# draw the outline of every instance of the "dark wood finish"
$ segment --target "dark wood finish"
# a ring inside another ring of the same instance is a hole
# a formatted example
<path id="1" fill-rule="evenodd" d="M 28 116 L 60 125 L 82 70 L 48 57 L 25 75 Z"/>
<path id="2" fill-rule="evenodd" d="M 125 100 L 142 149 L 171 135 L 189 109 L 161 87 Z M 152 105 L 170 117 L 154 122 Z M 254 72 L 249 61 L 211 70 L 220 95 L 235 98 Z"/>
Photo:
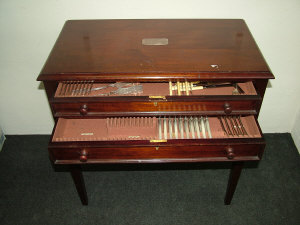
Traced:
<path id="1" fill-rule="evenodd" d="M 58 117 L 77 116 L 91 116 L 112 115 L 119 112 L 122 116 L 132 112 L 135 113 L 139 113 L 156 112 L 156 115 L 160 114 L 164 115 L 169 112 L 175 112 L 179 114 L 183 112 L 196 112 L 199 114 L 221 114 L 257 114 L 256 110 L 261 101 L 260 97 L 255 96 L 251 96 L 243 98 L 226 97 L 220 98 L 212 97 L 184 100 L 178 101 L 152 100 L 146 99 L 144 101 L 136 101 L 134 97 L 128 99 L 123 101 L 111 100 L 111 102 L 102 101 L 96 102 L 91 102 L 91 99 L 86 99 L 81 101 L 68 101 L 65 99 L 56 100 L 51 101 L 54 112 L 54 116 Z M 129 99 L 133 101 L 126 101 Z M 230 100 L 232 99 L 238 99 L 236 100 Z"/>
<path id="2" fill-rule="evenodd" d="M 268 82 L 268 79 L 263 79 L 265 80 L 256 80 L 254 83 L 255 89 L 256 87 L 257 92 L 262 99 L 263 99 L 267 86 Z M 261 108 L 262 100 L 257 106 L 257 113 L 258 111 L 257 115 L 258 117 Z"/>
<path id="3" fill-rule="evenodd" d="M 97 163 L 114 162 L 118 163 L 129 162 L 137 162 L 135 163 L 154 161 L 158 162 L 182 161 L 192 159 L 195 161 L 210 161 L 211 158 L 214 162 L 217 157 L 219 161 L 228 161 L 237 160 L 242 161 L 251 159 L 254 160 L 259 160 L 259 156 L 264 146 L 263 144 L 244 144 L 228 146 L 224 144 L 214 145 L 169 146 L 158 146 L 120 147 L 86 148 L 83 150 L 73 147 L 71 149 L 65 148 L 52 148 L 52 152 L 55 163 L 60 164 L 69 160 L 73 163 Z"/>
<path id="4" fill-rule="evenodd" d="M 44 88 L 45 88 L 48 100 L 49 104 L 54 95 L 57 88 L 58 82 L 53 81 L 49 81 L 47 82 L 43 82 Z M 54 109 L 55 108 L 51 107 L 50 106 L 51 110 L 53 116 L 55 112 L 54 113 Z"/>
<path id="5" fill-rule="evenodd" d="M 60 78 L 66 80 L 71 76 L 76 79 L 87 79 L 91 74 L 93 79 L 106 79 L 113 80 L 122 78 L 141 79 L 158 79 L 157 74 L 162 74 L 165 79 L 174 76 L 184 79 L 201 79 L 211 77 L 223 77 L 221 72 L 228 72 L 227 78 L 232 76 L 243 79 L 252 77 L 269 79 L 273 77 L 246 25 L 243 20 L 194 20 L 87 20 L 67 21 L 40 75 L 38 80 L 49 80 L 53 79 L 52 75 L 56 75 L 55 79 Z M 163 38 L 169 39 L 169 44 L 164 46 L 146 46 L 141 44 L 144 38 Z M 190 73 L 190 77 L 185 76 Z"/>
<path id="6" fill-rule="evenodd" d="M 88 205 L 88 199 L 86 190 L 85 185 L 84 179 L 80 168 L 79 166 L 71 166 L 71 175 L 77 190 L 78 194 L 83 205 Z"/>
<path id="7" fill-rule="evenodd" d="M 226 206 L 230 204 L 238 182 L 243 166 L 243 162 L 233 162 L 232 165 L 232 169 L 231 169 L 229 178 L 228 183 L 227 189 L 224 202 Z"/>
<path id="8" fill-rule="evenodd" d="M 189 20 L 89 20 L 67 21 L 53 49 L 38 78 L 39 81 L 43 81 L 55 121 L 62 117 L 69 118 L 85 119 L 116 116 L 165 116 L 218 115 L 253 115 L 258 116 L 268 80 L 274 78 L 243 20 L 202 20 L 193 19 Z M 266 144 L 257 121 L 251 126 L 257 126 L 261 138 L 188 139 L 180 140 L 169 140 L 164 143 L 151 143 L 145 140 L 137 141 L 84 141 L 54 142 L 50 137 L 49 150 L 50 159 L 57 165 L 62 164 L 71 165 L 70 171 L 82 203 L 86 205 L 88 201 L 80 166 L 84 164 L 124 164 L 219 162 L 232 162 L 233 166 L 230 175 L 224 204 L 230 204 L 241 172 L 244 161 L 257 161 L 261 159 Z M 120 81 L 135 82 L 149 81 L 154 82 L 183 81 L 238 82 L 252 81 L 258 95 L 248 95 L 184 96 L 167 96 L 163 99 L 151 99 L 147 96 L 119 97 L 78 97 L 72 98 L 62 97 L 58 98 L 54 97 L 59 82 L 64 81 L 85 81 L 112 82 Z M 168 45 L 156 46 L 148 46 L 142 45 L 142 38 L 168 38 Z"/>
<path id="9" fill-rule="evenodd" d="M 69 81 L 80 80 L 93 80 L 105 82 L 114 82 L 118 81 L 135 82 L 140 81 L 147 82 L 152 82 L 157 80 L 162 81 L 168 81 L 173 80 L 186 81 L 184 80 L 196 81 L 200 80 L 207 81 L 216 81 L 214 80 L 223 81 L 233 80 L 242 81 L 246 81 L 258 79 L 274 79 L 274 77 L 271 73 L 265 72 L 209 72 L 201 72 L 201 74 L 198 72 L 187 72 L 183 74 L 179 74 L 172 72 L 160 72 L 154 73 L 148 73 L 134 74 L 130 73 L 118 74 L 86 74 L 82 73 L 76 74 L 69 73 L 57 74 L 40 74 L 37 80 L 40 81 Z"/>

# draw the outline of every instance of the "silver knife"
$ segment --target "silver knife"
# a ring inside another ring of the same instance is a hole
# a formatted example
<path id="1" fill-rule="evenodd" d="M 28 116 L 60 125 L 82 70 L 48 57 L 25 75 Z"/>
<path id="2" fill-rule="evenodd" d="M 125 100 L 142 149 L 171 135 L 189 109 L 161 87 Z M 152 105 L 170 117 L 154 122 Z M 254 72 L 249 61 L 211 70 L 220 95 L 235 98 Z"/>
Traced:
<path id="1" fill-rule="evenodd" d="M 181 116 L 179 120 L 179 124 L 180 126 L 179 127 L 181 135 L 181 138 L 184 139 L 184 132 L 183 123 L 183 119 Z"/>
<path id="2" fill-rule="evenodd" d="M 159 134 L 159 138 L 161 141 L 162 137 L 162 128 L 161 119 L 159 116 L 158 120 Z"/>
<path id="3" fill-rule="evenodd" d="M 187 117 L 186 116 L 184 119 L 185 126 L 186 138 L 189 139 L 189 134 L 188 121 Z"/>
<path id="4" fill-rule="evenodd" d="M 195 133 L 193 121 L 193 117 L 190 117 L 189 121 L 190 129 L 192 134 L 192 138 L 195 139 Z"/>
<path id="5" fill-rule="evenodd" d="M 175 138 L 178 139 L 178 130 L 177 123 L 177 119 L 175 116 L 174 121 L 174 126 L 175 134 Z"/>
<path id="6" fill-rule="evenodd" d="M 209 138 L 212 138 L 211 131 L 208 118 L 206 115 L 206 121 L 208 134 Z"/>
<path id="7" fill-rule="evenodd" d="M 171 140 L 172 138 L 172 131 L 173 133 L 172 124 L 172 118 L 169 117 L 168 119 L 169 125 L 169 134 Z"/>
<path id="8" fill-rule="evenodd" d="M 199 126 L 198 119 L 198 117 L 195 117 L 194 120 L 194 125 L 197 135 L 199 139 L 201 138 Z"/>
<path id="9" fill-rule="evenodd" d="M 166 117 L 164 117 L 164 139 L 167 140 L 167 126 Z"/>
<path id="10" fill-rule="evenodd" d="M 202 115 L 200 119 L 201 123 L 202 131 L 203 138 L 206 138 L 206 131 L 204 121 Z"/>

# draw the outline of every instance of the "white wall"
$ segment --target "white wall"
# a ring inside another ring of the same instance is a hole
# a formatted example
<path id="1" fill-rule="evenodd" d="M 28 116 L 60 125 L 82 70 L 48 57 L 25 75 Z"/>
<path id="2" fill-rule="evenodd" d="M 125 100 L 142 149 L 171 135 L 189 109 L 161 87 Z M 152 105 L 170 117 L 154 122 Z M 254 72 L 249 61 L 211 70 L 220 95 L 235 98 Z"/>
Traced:
<path id="1" fill-rule="evenodd" d="M 0 124 L 6 134 L 50 134 L 53 124 L 44 91 L 39 89 L 39 83 L 35 81 L 65 21 L 69 19 L 147 18 L 244 18 L 264 56 L 277 79 L 270 82 L 272 87 L 267 90 L 259 121 L 264 132 L 291 132 L 296 116 L 300 94 L 300 77 L 298 73 L 300 54 L 300 28 L 299 24 L 300 18 L 300 0 L 254 0 L 250 1 L 234 0 L 223 1 L 209 0 L 188 0 L 182 1 L 170 0 L 166 1 L 158 0 L 145 1 L 137 0 L 101 0 L 63 0 L 52 1 L 34 0 L 21 1 L 13 0 L 0 0 Z"/>

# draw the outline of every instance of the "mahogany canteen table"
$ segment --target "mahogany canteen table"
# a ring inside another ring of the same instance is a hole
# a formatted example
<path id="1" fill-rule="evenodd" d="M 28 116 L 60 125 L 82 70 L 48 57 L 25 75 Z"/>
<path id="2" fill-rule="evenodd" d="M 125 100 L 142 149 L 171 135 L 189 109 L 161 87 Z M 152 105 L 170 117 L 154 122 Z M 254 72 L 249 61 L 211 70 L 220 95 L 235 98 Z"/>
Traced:
<path id="1" fill-rule="evenodd" d="M 230 204 L 245 161 L 258 161 L 262 158 L 265 142 L 257 120 L 268 81 L 274 78 L 244 21 L 239 19 L 154 19 L 152 20 L 71 20 L 66 22 L 37 80 L 43 82 L 51 109 L 55 124 L 48 148 L 51 162 L 56 166 L 65 165 L 69 167 L 82 204 L 87 205 L 88 200 L 82 173 L 82 165 L 91 164 L 139 164 L 177 164 L 185 163 L 191 165 L 201 162 L 228 162 L 232 163 L 224 204 Z"/>

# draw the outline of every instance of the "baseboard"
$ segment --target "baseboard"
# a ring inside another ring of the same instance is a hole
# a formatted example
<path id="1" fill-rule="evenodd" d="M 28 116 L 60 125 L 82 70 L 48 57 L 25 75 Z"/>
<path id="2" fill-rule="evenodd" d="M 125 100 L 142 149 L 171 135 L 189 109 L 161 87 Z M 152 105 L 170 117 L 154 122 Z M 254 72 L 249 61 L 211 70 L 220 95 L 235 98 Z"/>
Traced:
<path id="1" fill-rule="evenodd" d="M 300 135 L 296 133 L 292 133 L 292 137 L 294 141 L 295 145 L 296 146 L 299 153 L 300 155 Z"/>
<path id="2" fill-rule="evenodd" d="M 0 151 L 1 151 L 4 144 L 5 139 L 6 139 L 4 134 L 1 128 L 0 129 Z"/>

